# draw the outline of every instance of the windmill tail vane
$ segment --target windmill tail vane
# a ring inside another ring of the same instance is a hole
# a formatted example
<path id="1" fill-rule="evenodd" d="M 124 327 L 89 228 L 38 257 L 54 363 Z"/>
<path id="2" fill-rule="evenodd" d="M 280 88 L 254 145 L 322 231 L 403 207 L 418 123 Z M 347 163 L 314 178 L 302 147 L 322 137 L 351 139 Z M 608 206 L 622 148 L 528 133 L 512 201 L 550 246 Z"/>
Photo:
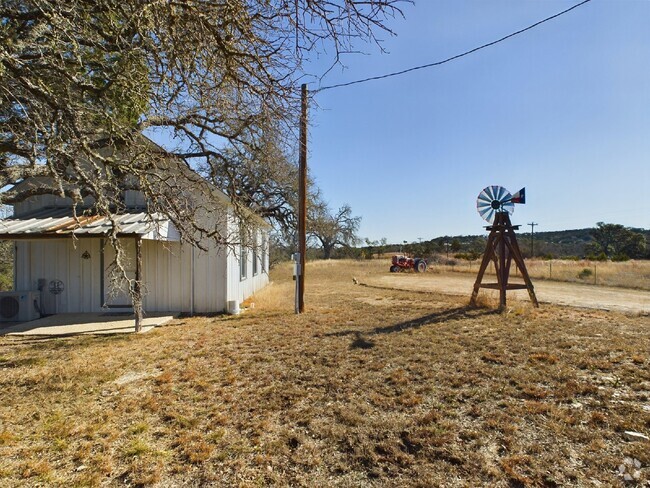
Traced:
<path id="1" fill-rule="evenodd" d="M 514 203 L 523 204 L 527 203 L 526 202 L 525 191 L 525 187 L 524 187 L 513 195 L 512 196 L 510 201 Z"/>

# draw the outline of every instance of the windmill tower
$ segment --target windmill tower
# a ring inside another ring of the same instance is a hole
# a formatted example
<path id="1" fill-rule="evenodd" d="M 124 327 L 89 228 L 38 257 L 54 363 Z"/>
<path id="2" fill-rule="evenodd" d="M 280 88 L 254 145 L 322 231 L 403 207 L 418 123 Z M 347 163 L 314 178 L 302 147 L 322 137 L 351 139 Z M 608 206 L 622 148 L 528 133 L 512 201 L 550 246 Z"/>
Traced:
<path id="1" fill-rule="evenodd" d="M 489 186 L 482 190 L 477 199 L 477 209 L 482 218 L 492 225 L 485 227 L 490 232 L 471 298 L 470 304 L 475 306 L 480 288 L 497 289 L 500 293 L 499 308 L 503 309 L 506 305 L 506 290 L 521 289 L 527 289 L 531 301 L 535 307 L 539 306 L 532 283 L 528 274 L 514 231 L 519 229 L 518 225 L 511 225 L 510 215 L 514 210 L 514 203 L 525 204 L 525 187 L 512 196 L 505 188 L 499 186 Z M 484 274 L 490 262 L 494 263 L 497 283 L 483 283 Z M 513 261 L 519 270 L 524 281 L 523 284 L 509 282 L 510 271 Z"/>

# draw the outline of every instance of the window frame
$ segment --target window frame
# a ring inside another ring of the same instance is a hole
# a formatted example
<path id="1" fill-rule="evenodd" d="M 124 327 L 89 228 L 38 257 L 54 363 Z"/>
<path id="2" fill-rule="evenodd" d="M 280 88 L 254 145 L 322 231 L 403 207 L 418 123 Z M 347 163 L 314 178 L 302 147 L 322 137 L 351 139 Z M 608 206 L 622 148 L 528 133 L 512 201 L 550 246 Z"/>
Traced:
<path id="1" fill-rule="evenodd" d="M 252 249 L 253 253 L 252 262 L 252 275 L 255 276 L 259 275 L 260 271 L 260 266 L 258 252 L 258 234 L 256 230 L 253 235 L 253 245 Z"/>

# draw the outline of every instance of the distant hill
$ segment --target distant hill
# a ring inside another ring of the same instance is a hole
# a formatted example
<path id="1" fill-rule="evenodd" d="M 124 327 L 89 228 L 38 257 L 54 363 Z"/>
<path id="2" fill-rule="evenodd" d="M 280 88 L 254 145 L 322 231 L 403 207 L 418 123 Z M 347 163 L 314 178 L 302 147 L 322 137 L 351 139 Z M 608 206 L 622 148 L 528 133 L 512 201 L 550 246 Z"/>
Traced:
<path id="1" fill-rule="evenodd" d="M 534 236 L 535 255 L 550 255 L 554 257 L 562 257 L 571 256 L 584 257 L 586 253 L 585 249 L 587 245 L 594 241 L 591 236 L 592 228 L 579 229 L 560 231 L 536 232 Z M 528 245 L 528 254 L 530 247 L 530 233 L 521 234 L 520 241 L 521 246 L 525 241 Z M 645 235 L 646 241 L 650 242 L 650 230 L 640 229 L 632 229 Z"/>
<path id="2" fill-rule="evenodd" d="M 587 245 L 593 241 L 591 234 L 593 229 L 589 228 L 578 229 L 559 231 L 536 232 L 534 235 L 534 251 L 535 255 L 551 255 L 555 257 L 577 256 L 582 258 L 585 254 L 585 249 Z M 521 234 L 521 246 L 526 241 L 529 255 L 530 251 L 530 233 Z"/>

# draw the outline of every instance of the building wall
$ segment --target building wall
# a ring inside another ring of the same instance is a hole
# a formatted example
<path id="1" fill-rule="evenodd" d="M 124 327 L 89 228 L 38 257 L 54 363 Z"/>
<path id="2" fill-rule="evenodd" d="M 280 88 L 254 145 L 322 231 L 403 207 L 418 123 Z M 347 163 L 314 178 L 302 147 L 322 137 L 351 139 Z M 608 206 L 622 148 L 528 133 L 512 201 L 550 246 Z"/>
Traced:
<path id="1" fill-rule="evenodd" d="M 225 254 L 212 244 L 206 253 L 189 245 L 178 242 L 163 242 L 143 239 L 143 278 L 145 294 L 143 305 L 145 311 L 177 311 L 185 313 L 208 313 L 224 311 L 226 304 L 226 263 Z"/>
<path id="2" fill-rule="evenodd" d="M 54 195 L 40 195 L 30 197 L 21 202 L 14 204 L 14 216 L 19 218 L 30 213 L 43 208 L 52 207 L 56 207 L 71 208 L 73 203 L 72 198 L 61 197 Z M 146 201 L 142 192 L 131 190 L 124 191 L 124 203 L 127 208 L 146 208 Z M 91 206 L 94 200 L 90 197 L 86 197 L 83 202 L 83 206 Z"/>
<path id="3" fill-rule="evenodd" d="M 111 302 L 108 272 L 102 277 L 102 263 L 105 270 L 109 268 L 112 260 L 111 253 L 107 249 L 102 260 L 102 238 L 85 238 L 75 241 L 68 239 L 49 239 L 16 241 L 16 290 L 38 290 L 38 279 L 45 279 L 45 287 L 42 291 L 42 311 L 47 314 L 56 313 L 100 312 L 106 310 L 103 305 Z M 165 312 L 206 313 L 224 311 L 226 306 L 226 252 L 217 250 L 214 244 L 209 252 L 199 251 L 188 244 L 143 240 L 143 260 L 142 275 L 145 293 L 143 304 L 145 312 Z M 60 281 L 65 289 L 56 296 L 48 291 L 51 281 Z M 129 245 L 132 254 L 129 258 L 134 261 L 133 246 Z M 132 261 L 126 268 L 134 269 Z M 124 300 L 115 302 L 124 305 Z"/>
<path id="4" fill-rule="evenodd" d="M 266 286 L 269 282 L 268 269 L 268 231 L 265 229 L 257 229 L 257 246 L 252 243 L 250 247 L 234 246 L 228 249 L 228 301 L 236 300 L 239 304 Z M 258 257 L 258 262 L 257 273 L 254 269 L 254 252 Z M 245 261 L 246 273 L 245 277 L 242 276 L 242 259 Z"/>
<path id="5" fill-rule="evenodd" d="M 68 198 L 64 198 L 53 195 L 40 195 L 30 197 L 21 202 L 16 203 L 13 207 L 14 213 L 14 217 L 20 218 L 24 215 L 45 207 L 66 206 L 72 206 L 72 200 Z"/>
<path id="6" fill-rule="evenodd" d="M 209 248 L 207 252 L 194 247 L 194 277 L 193 281 L 194 297 L 194 303 L 193 305 L 195 313 L 206 313 L 224 311 L 226 307 L 227 283 L 227 264 L 226 253 L 223 247 L 218 247 L 215 242 L 211 240 L 203 244 Z M 192 250 L 190 245 L 186 245 L 191 254 Z"/>
<path id="7" fill-rule="evenodd" d="M 36 241 L 16 241 L 16 263 L 15 272 L 16 278 L 15 289 L 19 291 L 28 290 L 37 290 L 39 286 L 39 279 L 45 280 L 42 292 L 42 309 L 44 313 L 91 312 L 101 311 L 101 294 L 100 239 L 81 239 L 74 242 L 70 239 L 48 239 Z M 54 294 L 49 291 L 52 282 L 60 282 L 63 286 L 63 291 L 59 294 Z M 85 260 L 84 255 L 89 257 Z"/>
<path id="8" fill-rule="evenodd" d="M 257 246 L 247 247 L 242 255 L 239 246 L 219 246 L 207 237 L 203 242 L 206 251 L 179 242 L 143 240 L 143 254 L 144 310 L 151 312 L 175 311 L 189 313 L 207 313 L 225 311 L 228 301 L 234 300 L 240 303 L 268 284 L 268 229 L 264 227 L 257 231 Z M 129 305 L 128 285 L 122 284 L 121 294 L 110 295 L 109 280 L 106 270 L 113 258 L 109 248 L 102 254 L 103 238 L 65 238 L 17 241 L 16 270 L 16 290 L 37 290 L 39 279 L 44 279 L 46 284 L 42 296 L 44 313 L 97 312 L 105 310 L 104 305 Z M 198 221 L 225 229 L 221 234 L 231 237 L 238 234 L 237 224 L 231 210 L 218 206 L 213 208 L 202 207 L 203 212 L 194 216 Z M 18 217 L 47 206 L 71 206 L 71 200 L 47 194 L 30 198 L 14 206 L 14 215 Z M 145 203 L 141 192 L 127 191 L 124 198 L 128 206 L 139 206 Z M 126 275 L 135 278 L 135 262 L 133 239 L 129 239 L 127 248 L 133 256 Z M 47 289 L 52 280 L 62 281 L 65 290 L 59 295 L 52 295 Z M 241 277 L 241 256 L 245 259 L 247 270 L 246 277 Z M 258 270 L 254 270 L 254 251 L 258 256 Z M 223 215 L 223 223 L 215 219 L 215 215 Z M 39 183 L 35 180 L 24 185 Z"/>
<path id="9" fill-rule="evenodd" d="M 187 248 L 178 242 L 164 242 L 148 240 L 143 240 L 143 256 L 142 277 L 144 285 L 144 293 L 143 306 L 145 311 L 155 312 L 174 311 L 191 313 L 191 271 L 192 267 L 191 254 Z"/>
<path id="10" fill-rule="evenodd" d="M 35 211 L 47 207 L 64 207 L 71 208 L 73 203 L 71 198 L 57 196 L 49 194 L 31 196 L 20 202 L 13 204 L 14 217 L 18 218 Z M 16 185 L 21 191 L 42 186 L 53 186 L 53 179 L 46 177 L 31 177 Z M 88 206 L 92 204 L 94 198 L 87 196 L 84 200 L 83 205 Z M 131 196 L 131 200 L 136 200 L 137 196 Z"/>

